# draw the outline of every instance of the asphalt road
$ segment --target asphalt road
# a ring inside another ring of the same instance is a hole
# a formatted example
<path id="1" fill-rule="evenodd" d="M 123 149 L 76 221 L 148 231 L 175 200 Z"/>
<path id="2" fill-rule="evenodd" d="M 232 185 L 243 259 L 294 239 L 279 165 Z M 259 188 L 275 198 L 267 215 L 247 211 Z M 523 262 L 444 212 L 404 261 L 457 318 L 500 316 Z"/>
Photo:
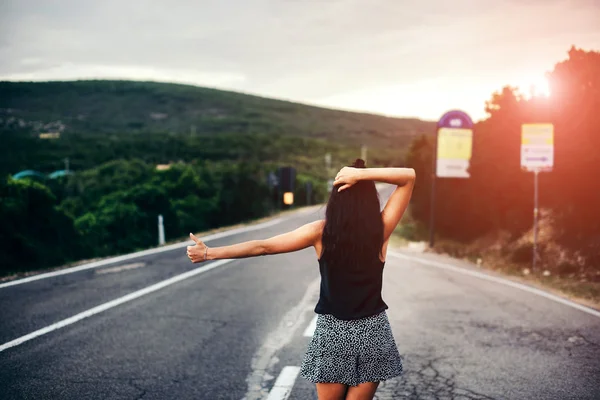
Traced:
<path id="1" fill-rule="evenodd" d="M 267 399 L 317 399 L 312 385 L 296 375 L 308 342 L 318 294 L 318 266 L 314 250 L 307 249 L 300 252 L 225 262 L 183 279 L 0 351 L 0 399 Z M 449 258 L 398 251 L 389 252 L 385 269 L 383 295 L 396 340 L 404 359 L 405 375 L 382 384 L 376 395 L 378 399 L 600 399 L 600 313 L 587 312 L 528 291 L 480 276 L 475 267 Z M 212 264 L 191 265 L 183 248 L 110 265 L 7 287 L 0 287 L 0 346 L 66 319 L 171 278 Z M 324 216 L 323 208 L 295 213 L 275 225 L 210 241 L 209 245 L 217 246 L 278 234 Z"/>

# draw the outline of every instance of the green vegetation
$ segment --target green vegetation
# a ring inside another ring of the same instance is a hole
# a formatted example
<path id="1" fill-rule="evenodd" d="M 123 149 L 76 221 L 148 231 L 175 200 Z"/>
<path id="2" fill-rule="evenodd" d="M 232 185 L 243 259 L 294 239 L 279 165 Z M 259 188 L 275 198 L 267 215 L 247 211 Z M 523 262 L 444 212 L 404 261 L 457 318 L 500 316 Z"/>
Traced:
<path id="1" fill-rule="evenodd" d="M 267 186 L 266 171 L 259 163 L 197 162 L 187 164 L 181 163 L 163 171 L 139 160 L 115 160 L 85 171 L 51 181 L 47 186 L 30 178 L 17 180 L 10 178 L 0 181 L 0 217 L 3 222 L 0 226 L 0 257 L 3 261 L 0 271 L 5 274 L 58 265 L 83 258 L 103 257 L 155 246 L 158 239 L 157 229 L 158 215 L 163 214 L 166 240 L 184 237 L 188 233 L 229 225 L 262 217 L 280 208 L 271 189 Z M 301 175 L 298 180 L 301 184 L 309 180 L 313 185 L 311 204 L 322 201 L 326 195 L 324 182 Z M 306 194 L 302 185 L 297 185 L 294 199 L 297 206 L 306 205 Z"/>
<path id="2" fill-rule="evenodd" d="M 359 154 L 360 145 L 365 144 L 370 148 L 370 164 L 386 165 L 400 162 L 410 141 L 416 136 L 434 130 L 434 122 L 338 111 L 230 92 L 184 85 L 146 82 L 117 81 L 36 82 L 0 82 L 0 133 L 4 145 L 0 162 L 0 174 L 13 173 L 26 169 L 50 171 L 62 168 L 62 158 L 69 156 L 73 170 L 86 169 L 114 159 L 129 159 L 138 158 L 151 163 L 198 159 L 219 160 L 257 159 L 263 161 L 271 160 L 291 163 L 308 158 L 322 160 L 325 151 L 351 147 L 354 155 Z M 39 139 L 39 133 L 60 132 L 60 139 Z"/>
<path id="3" fill-rule="evenodd" d="M 401 162 L 408 144 L 416 134 L 434 130 L 432 122 L 336 111 L 235 93 L 183 85 L 141 82 L 105 81 L 22 83 L 0 82 L 0 135 L 3 144 L 0 159 L 0 210 L 3 223 L 0 229 L 0 275 L 58 265 L 83 258 L 102 257 L 154 246 L 158 243 L 157 216 L 164 215 L 166 241 L 184 237 L 189 233 L 225 226 L 269 215 L 280 208 L 273 189 L 267 185 L 267 175 L 281 166 L 294 166 L 297 170 L 294 206 L 306 204 L 306 182 L 312 183 L 311 205 L 326 199 L 325 153 L 332 154 L 332 169 L 346 165 L 359 155 L 361 144 L 369 145 L 369 164 L 375 166 L 392 165 Z M 22 170 L 34 170 L 43 174 L 15 180 L 9 177 Z M 67 157 L 71 174 L 50 179 L 49 173 L 63 169 Z M 157 166 L 166 164 L 171 167 L 161 171 Z"/>
<path id="4" fill-rule="evenodd" d="M 436 183 L 436 232 L 439 236 L 439 246 L 454 255 L 465 256 L 487 256 L 497 264 L 499 257 L 513 264 L 529 266 L 532 258 L 533 186 L 533 174 L 520 169 L 521 124 L 526 123 L 549 122 L 554 124 L 555 164 L 552 172 L 541 173 L 539 179 L 541 216 L 539 249 L 541 258 L 540 269 L 547 270 L 552 274 L 577 277 L 582 282 L 591 281 L 600 282 L 600 182 L 597 175 L 600 169 L 597 153 L 600 146 L 600 89 L 600 53 L 572 48 L 566 60 L 559 62 L 549 74 L 551 98 L 538 97 L 526 98 L 509 86 L 494 94 L 486 106 L 489 117 L 475 125 L 473 139 L 473 153 L 469 179 L 438 179 Z M 423 136 L 414 141 L 405 162 L 416 169 L 418 177 L 413 197 L 412 216 L 420 226 L 429 226 L 433 137 Z"/>
<path id="5" fill-rule="evenodd" d="M 425 239 L 429 222 L 433 143 L 434 123 L 330 110 L 245 95 L 181 85 L 129 82 L 91 81 L 42 83 L 0 83 L 0 174 L 6 178 L 0 180 L 0 258 L 0 274 L 53 266 L 79 259 L 123 253 L 157 244 L 157 214 L 163 214 L 167 241 L 186 236 L 188 232 L 214 228 L 268 215 L 280 207 L 267 183 L 267 174 L 286 164 L 297 168 L 295 206 L 306 203 L 305 182 L 313 183 L 312 204 L 327 199 L 324 155 L 331 152 L 334 170 L 359 156 L 361 143 L 369 146 L 369 166 L 413 166 L 417 171 L 417 181 L 410 210 L 397 233 L 411 240 Z M 528 266 L 531 254 L 533 194 L 533 175 L 520 169 L 521 123 L 552 122 L 555 128 L 555 166 L 552 172 L 540 175 L 540 270 L 533 273 L 542 280 L 541 269 L 597 288 L 600 278 L 600 181 L 597 177 L 600 117 L 600 53 L 571 48 L 567 59 L 558 63 L 549 75 L 552 96 L 526 98 L 509 86 L 492 95 L 486 106 L 489 117 L 475 125 L 470 179 L 439 179 L 436 185 L 436 226 L 438 249 L 473 260 L 479 258 L 507 270 Z M 52 179 L 35 176 L 18 181 L 9 176 L 27 168 L 47 174 L 60 169 L 68 156 L 73 174 Z M 39 133 L 60 132 L 60 139 L 39 139 Z M 170 169 L 158 170 L 157 164 L 170 164 Z"/>

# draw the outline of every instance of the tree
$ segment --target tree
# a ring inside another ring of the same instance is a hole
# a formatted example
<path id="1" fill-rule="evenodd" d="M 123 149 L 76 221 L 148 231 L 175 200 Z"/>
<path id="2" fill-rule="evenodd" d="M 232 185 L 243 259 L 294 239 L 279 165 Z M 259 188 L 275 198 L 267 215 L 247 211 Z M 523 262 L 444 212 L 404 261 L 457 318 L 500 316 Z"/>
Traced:
<path id="1" fill-rule="evenodd" d="M 485 108 L 490 117 L 474 125 L 473 152 L 469 171 L 472 177 L 468 179 L 438 179 L 436 185 L 436 231 L 451 238 L 468 241 L 490 232 L 507 231 L 515 239 L 531 228 L 533 208 L 533 174 L 521 170 L 520 161 L 521 126 L 525 123 L 553 123 L 555 132 L 555 164 L 552 172 L 540 175 L 540 207 L 550 209 L 556 221 L 554 228 L 559 232 L 559 243 L 584 257 L 590 265 L 600 265 L 600 180 L 598 176 L 600 164 L 597 154 L 600 143 L 600 53 L 573 48 L 569 51 L 567 59 L 558 63 L 548 75 L 552 93 L 549 99 L 540 96 L 524 97 L 514 88 L 508 86 L 492 95 Z M 423 136 L 412 144 L 407 163 L 417 169 L 418 180 L 414 195 L 413 216 L 421 221 L 428 222 L 431 180 L 430 179 L 432 147 Z"/>
<path id="2" fill-rule="evenodd" d="M 73 220 L 56 207 L 56 199 L 47 187 L 39 183 L 27 179 L 17 180 L 9 178 L 0 181 L 0 239 L 0 257 L 2 261 L 0 273 L 5 273 L 46 267 L 76 259 L 82 254 L 79 237 L 74 227 Z"/>

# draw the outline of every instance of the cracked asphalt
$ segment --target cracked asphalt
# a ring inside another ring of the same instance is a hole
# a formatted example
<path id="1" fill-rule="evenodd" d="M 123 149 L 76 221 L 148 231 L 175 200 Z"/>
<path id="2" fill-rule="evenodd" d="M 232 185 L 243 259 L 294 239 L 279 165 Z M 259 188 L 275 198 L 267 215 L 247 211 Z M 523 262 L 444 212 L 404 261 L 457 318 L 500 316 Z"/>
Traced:
<path id="1" fill-rule="evenodd" d="M 237 260 L 0 352 L 0 399 L 251 399 L 253 393 L 267 394 L 283 367 L 300 364 L 309 339 L 302 334 L 312 317 L 318 293 L 311 284 L 318 276 L 318 265 L 312 248 L 300 252 L 251 259 Z M 388 314 L 404 364 L 404 375 L 380 384 L 375 399 L 600 399 L 600 318 L 519 289 L 388 255 L 384 275 L 383 297 L 389 306 Z M 102 268 L 142 261 L 146 266 L 102 275 L 89 270 L 0 289 L 0 344 L 6 342 L 103 303 L 197 267 L 189 263 L 182 248 Z M 276 235 L 323 216 L 323 208 L 307 213 L 295 214 L 281 223 L 259 230 L 214 240 L 208 244 L 214 246 Z M 298 328 L 289 322 L 290 330 L 274 337 L 291 337 L 284 345 L 267 344 L 274 354 L 264 361 L 265 369 L 253 370 L 253 363 L 269 335 L 287 327 L 281 322 L 292 309 L 304 319 Z M 298 376 L 289 399 L 317 399 L 313 386 Z M 475 266 L 440 256 L 413 254 L 410 255 L 475 270 Z M 249 375 L 262 377 L 256 388 L 249 384 Z M 303 298 L 309 298 L 309 307 L 297 307 Z"/>

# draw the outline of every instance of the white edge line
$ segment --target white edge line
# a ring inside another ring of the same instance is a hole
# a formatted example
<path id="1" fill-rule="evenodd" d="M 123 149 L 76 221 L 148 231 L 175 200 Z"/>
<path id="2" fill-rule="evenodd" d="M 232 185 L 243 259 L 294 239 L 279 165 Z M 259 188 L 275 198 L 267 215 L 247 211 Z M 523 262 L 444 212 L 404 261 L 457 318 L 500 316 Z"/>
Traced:
<path id="1" fill-rule="evenodd" d="M 467 269 L 436 261 L 427 260 L 402 254 L 388 249 L 388 254 L 401 258 L 407 259 L 427 265 L 449 270 L 467 275 L 470 275 L 482 279 L 502 284 L 523 290 L 546 298 L 582 311 L 594 316 L 600 318 L 600 311 L 594 309 L 574 302 L 561 297 L 530 286 L 502 278 L 476 271 L 472 271 Z"/>
<path id="2" fill-rule="evenodd" d="M 290 395 L 295 381 L 300 371 L 300 367 L 294 366 L 285 366 L 282 370 L 267 398 L 267 400 L 286 400 Z"/>
<path id="3" fill-rule="evenodd" d="M 317 316 L 314 316 L 305 330 L 303 334 L 304 337 L 311 337 L 313 336 L 316 329 Z"/>
<path id="4" fill-rule="evenodd" d="M 0 284 L 0 289 L 3 288 L 17 285 L 48 278 L 67 274 L 108 265 L 115 263 L 140 257 L 178 249 L 189 246 L 191 244 L 190 240 L 185 242 L 177 243 L 161 247 L 144 250 L 99 261 L 89 263 L 78 266 L 40 274 L 24 278 L 6 282 Z M 200 238 L 201 240 L 205 242 L 237 234 L 265 228 L 282 222 L 284 218 L 278 218 L 271 221 L 247 227 L 242 227 L 220 232 Z"/>
<path id="5" fill-rule="evenodd" d="M 175 276 L 139 290 L 97 306 L 60 321 L 20 337 L 4 344 L 0 345 L 0 352 L 56 330 L 72 324 L 81 320 L 135 299 L 156 291 L 191 277 L 218 267 L 229 262 L 234 261 L 233 259 L 223 259 Z"/>

